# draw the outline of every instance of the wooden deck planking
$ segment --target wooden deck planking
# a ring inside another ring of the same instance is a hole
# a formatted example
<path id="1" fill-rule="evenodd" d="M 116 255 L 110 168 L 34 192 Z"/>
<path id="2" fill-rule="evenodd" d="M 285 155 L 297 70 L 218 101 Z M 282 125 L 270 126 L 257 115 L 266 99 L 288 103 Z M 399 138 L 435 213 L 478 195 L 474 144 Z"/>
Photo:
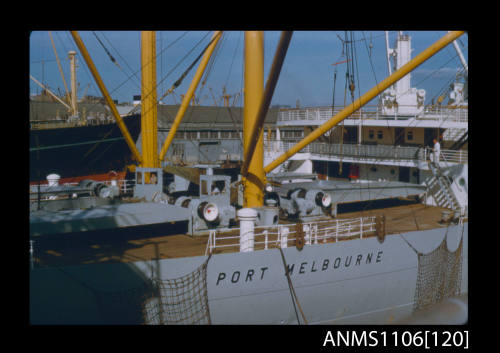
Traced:
<path id="1" fill-rule="evenodd" d="M 173 235 L 135 238 L 129 235 L 122 238 L 116 237 L 112 239 L 86 239 L 85 237 L 52 241 L 37 240 L 35 244 L 35 257 L 40 266 L 62 266 L 86 264 L 109 262 L 125 262 L 146 261 L 154 259 L 187 257 L 204 255 L 208 240 L 208 234 L 194 237 L 183 234 L 175 234 Z M 387 208 L 344 213 L 339 214 L 337 218 L 341 219 L 384 215 L 386 219 L 386 235 L 419 230 L 425 230 L 447 226 L 440 223 L 443 208 L 428 206 L 420 204 L 405 205 Z M 216 249 L 215 253 L 239 251 L 238 246 L 227 249 Z"/>

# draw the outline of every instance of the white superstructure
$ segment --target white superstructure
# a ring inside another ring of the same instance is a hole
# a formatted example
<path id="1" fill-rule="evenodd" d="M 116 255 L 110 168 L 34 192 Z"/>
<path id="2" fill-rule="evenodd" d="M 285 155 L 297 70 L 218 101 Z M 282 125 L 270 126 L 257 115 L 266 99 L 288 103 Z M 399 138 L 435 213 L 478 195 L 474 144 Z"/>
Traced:
<path id="1" fill-rule="evenodd" d="M 383 115 L 414 116 L 419 114 L 424 110 L 425 90 L 415 88 L 410 86 L 411 76 L 409 72 L 407 75 L 381 94 L 381 110 Z M 396 71 L 406 64 L 411 58 L 411 36 L 403 34 L 400 30 L 397 37 L 396 46 L 394 49 L 387 48 L 388 58 L 392 58 L 394 62 L 394 66 L 393 71 Z M 390 62 L 388 62 L 389 71 L 391 71 L 390 66 Z"/>
<path id="2" fill-rule="evenodd" d="M 468 152 L 467 148 L 468 128 L 468 113 L 466 84 L 457 81 L 450 86 L 448 105 L 433 104 L 424 106 L 425 91 L 411 86 L 411 78 L 409 73 L 381 95 L 378 106 L 365 106 L 326 133 L 323 137 L 310 144 L 273 172 L 317 173 L 320 179 L 349 179 L 356 182 L 383 181 L 397 181 L 428 185 L 436 183 L 447 185 L 455 194 L 457 201 L 444 204 L 432 197 L 427 198 L 429 203 L 446 207 L 459 204 L 462 210 L 467 206 L 467 194 L 463 185 L 458 185 L 457 180 L 467 181 L 462 177 L 468 173 Z M 286 151 L 306 135 L 342 110 L 344 107 L 312 107 L 299 109 L 284 109 L 279 112 L 275 132 L 271 134 L 271 138 L 265 138 L 265 165 Z M 387 48 L 388 68 L 390 73 L 392 69 L 390 60 L 394 61 L 394 70 L 398 69 L 411 59 L 411 38 L 399 31 L 395 49 Z M 436 168 L 432 168 L 430 161 L 435 138 L 441 142 L 440 161 Z M 457 74 L 457 79 L 463 76 Z"/>

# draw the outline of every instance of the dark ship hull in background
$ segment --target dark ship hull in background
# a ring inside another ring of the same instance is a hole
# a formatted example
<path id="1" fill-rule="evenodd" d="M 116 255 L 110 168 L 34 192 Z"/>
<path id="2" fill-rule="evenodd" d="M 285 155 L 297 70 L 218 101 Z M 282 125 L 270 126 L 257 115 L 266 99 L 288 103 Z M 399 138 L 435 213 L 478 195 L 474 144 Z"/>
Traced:
<path id="1" fill-rule="evenodd" d="M 59 174 L 63 178 L 67 178 L 95 174 L 107 173 L 113 170 L 119 171 L 132 161 L 131 153 L 119 128 L 116 123 L 107 123 L 109 124 L 92 125 L 73 127 L 66 127 L 47 129 L 30 129 L 30 182 L 46 181 L 46 176 L 53 173 Z M 141 121 L 140 114 L 125 116 L 123 119 L 134 141 L 136 141 L 140 132 Z"/>

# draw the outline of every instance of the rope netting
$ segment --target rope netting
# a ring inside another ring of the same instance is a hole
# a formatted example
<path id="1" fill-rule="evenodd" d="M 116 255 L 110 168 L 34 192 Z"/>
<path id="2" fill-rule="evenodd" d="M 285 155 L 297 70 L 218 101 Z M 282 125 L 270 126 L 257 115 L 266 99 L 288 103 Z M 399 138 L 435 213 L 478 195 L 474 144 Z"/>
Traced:
<path id="1" fill-rule="evenodd" d="M 418 253 L 418 274 L 415 295 L 414 305 L 413 309 L 415 311 L 436 303 L 446 298 L 460 294 L 461 287 L 462 267 L 462 259 L 463 237 L 458 247 L 454 252 L 449 251 L 447 246 L 445 237 L 440 246 L 428 254 Z"/>
<path id="2" fill-rule="evenodd" d="M 204 324 L 211 324 L 208 301 L 206 273 L 209 256 L 205 262 L 192 272 L 184 276 L 178 278 L 161 280 L 155 278 L 152 282 L 154 290 L 151 296 L 144 301 L 143 308 L 143 315 L 144 323 L 149 325 Z"/>

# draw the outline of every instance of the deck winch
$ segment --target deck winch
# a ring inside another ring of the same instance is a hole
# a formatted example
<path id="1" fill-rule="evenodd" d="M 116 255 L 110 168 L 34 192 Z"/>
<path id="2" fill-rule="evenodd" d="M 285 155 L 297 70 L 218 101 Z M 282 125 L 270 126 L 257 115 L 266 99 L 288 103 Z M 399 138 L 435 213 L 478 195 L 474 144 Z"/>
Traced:
<path id="1" fill-rule="evenodd" d="M 194 232 L 223 227 L 228 227 L 231 220 L 235 218 L 235 208 L 230 205 L 230 177 L 219 175 L 200 175 L 199 197 L 183 196 L 178 197 L 174 202 L 175 206 L 180 206 L 189 209 L 191 214 L 189 221 L 189 231 L 192 235 Z"/>
<path id="2" fill-rule="evenodd" d="M 330 195 L 322 190 L 316 189 L 307 190 L 303 188 L 296 189 L 293 189 L 288 192 L 287 197 L 280 196 L 280 207 L 283 209 L 284 213 L 295 218 L 300 218 L 302 219 L 310 217 L 317 217 L 331 214 L 332 199 Z"/>
<path id="3" fill-rule="evenodd" d="M 102 205 L 106 205 L 113 202 L 114 198 L 120 194 L 117 186 L 107 185 L 105 183 L 88 180 L 83 180 L 77 185 L 66 185 L 52 184 L 39 186 L 35 185 L 30 186 L 30 212 L 38 210 L 54 211 L 77 209 L 87 209 Z"/>
<path id="4" fill-rule="evenodd" d="M 219 213 L 217 205 L 213 203 L 210 203 L 205 201 L 200 203 L 198 207 L 198 214 L 202 217 L 208 222 L 214 222 L 218 220 L 219 218 Z"/>
<path id="5" fill-rule="evenodd" d="M 83 190 L 91 190 L 95 196 L 102 198 L 113 198 L 119 195 L 119 191 L 117 185 L 107 185 L 104 183 L 91 180 L 81 180 L 78 186 Z"/>

